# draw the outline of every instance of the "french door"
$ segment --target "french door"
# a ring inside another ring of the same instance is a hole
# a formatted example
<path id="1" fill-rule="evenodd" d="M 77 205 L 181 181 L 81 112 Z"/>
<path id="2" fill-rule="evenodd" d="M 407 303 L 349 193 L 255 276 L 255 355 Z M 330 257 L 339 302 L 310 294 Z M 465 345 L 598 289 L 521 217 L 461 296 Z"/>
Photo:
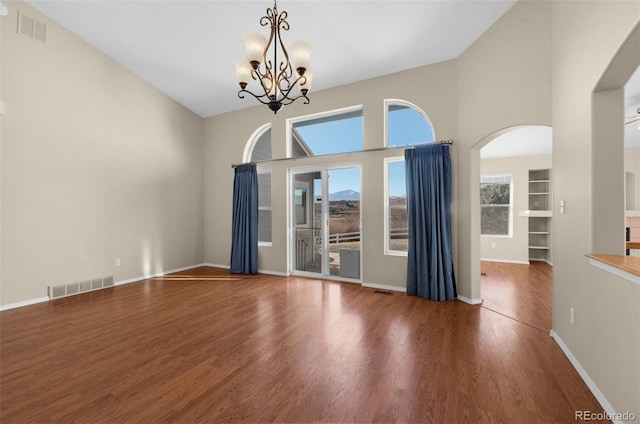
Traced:
<path id="1" fill-rule="evenodd" d="M 329 167 L 300 170 L 290 170 L 289 178 L 290 184 L 290 218 L 289 227 L 291 235 L 289 246 L 290 272 L 294 274 L 318 276 L 342 279 L 361 280 L 360 266 L 361 262 L 361 240 L 360 167 L 330 168 Z"/>

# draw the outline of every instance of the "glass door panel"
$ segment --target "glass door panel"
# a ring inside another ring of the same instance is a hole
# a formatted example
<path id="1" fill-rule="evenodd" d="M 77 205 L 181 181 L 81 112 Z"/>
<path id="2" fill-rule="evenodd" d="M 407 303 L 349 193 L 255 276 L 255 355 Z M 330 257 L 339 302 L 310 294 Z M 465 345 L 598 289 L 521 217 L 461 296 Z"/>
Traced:
<path id="1" fill-rule="evenodd" d="M 321 275 L 360 280 L 360 256 L 361 246 L 360 223 L 360 168 L 344 168 L 342 169 L 326 169 L 292 174 L 291 212 L 292 216 L 290 224 L 293 232 L 292 270 L 307 273 L 316 273 Z"/>
<path id="2" fill-rule="evenodd" d="M 311 172 L 307 173 L 293 174 L 293 218 L 294 242 L 293 269 L 299 271 L 321 273 L 323 260 L 322 208 L 321 193 L 316 193 L 317 181 L 321 181 L 321 172 Z"/>
<path id="3" fill-rule="evenodd" d="M 328 270 L 329 275 L 360 280 L 360 260 L 361 244 L 360 221 L 360 168 L 347 168 L 345 169 L 331 169 L 327 171 L 328 191 Z"/>

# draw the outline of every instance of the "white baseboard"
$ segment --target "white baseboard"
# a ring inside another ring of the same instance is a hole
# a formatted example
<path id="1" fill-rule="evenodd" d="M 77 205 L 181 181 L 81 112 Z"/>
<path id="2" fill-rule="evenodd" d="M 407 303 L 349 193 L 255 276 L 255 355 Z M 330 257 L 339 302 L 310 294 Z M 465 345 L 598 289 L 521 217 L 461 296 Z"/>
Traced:
<path id="1" fill-rule="evenodd" d="M 230 269 L 230 265 L 225 265 L 209 263 L 205 263 L 201 265 L 210 267 L 226 269 Z"/>
<path id="2" fill-rule="evenodd" d="M 385 290 L 401 292 L 406 293 L 406 287 L 403 287 L 391 285 L 387 285 L 371 283 L 361 282 L 361 286 L 365 287 L 370 288 Z"/>
<path id="3" fill-rule="evenodd" d="M 609 415 L 610 419 L 615 417 L 622 414 L 617 414 L 612 406 L 599 389 L 566 345 L 555 331 L 551 329 L 550 336 L 554 339 L 588 387 L 589 389 L 596 398 L 604 410 Z M 623 424 L 621 420 L 612 419 L 613 422 Z"/>
<path id="4" fill-rule="evenodd" d="M 549 264 L 547 265 L 553 266 L 553 263 L 550 261 L 546 259 L 530 259 L 529 262 L 543 262 Z"/>
<path id="5" fill-rule="evenodd" d="M 459 300 L 463 302 L 471 305 L 475 305 L 482 304 L 483 302 L 483 300 L 481 298 L 477 299 L 472 299 L 459 295 L 457 296 L 457 300 Z"/>
<path id="6" fill-rule="evenodd" d="M 0 312 L 3 311 L 17 308 L 30 305 L 49 301 L 49 296 L 44 296 L 46 297 L 42 297 L 34 299 L 18 302 L 11 304 L 0 306 Z"/>
<path id="7" fill-rule="evenodd" d="M 206 266 L 206 264 L 198 264 L 169 270 L 163 271 L 156 273 L 124 280 L 114 282 L 114 285 L 117 286 L 123 285 L 152 278 L 161 277 L 172 273 L 184 271 L 196 268 L 203 266 Z"/>
<path id="8" fill-rule="evenodd" d="M 520 264 L 529 265 L 529 261 L 509 260 L 500 259 L 484 258 L 479 259 L 484 262 L 494 262 L 501 263 Z"/>
<path id="9" fill-rule="evenodd" d="M 273 271 L 261 269 L 258 269 L 258 273 L 277 276 L 287 277 L 290 274 L 283 272 Z"/>

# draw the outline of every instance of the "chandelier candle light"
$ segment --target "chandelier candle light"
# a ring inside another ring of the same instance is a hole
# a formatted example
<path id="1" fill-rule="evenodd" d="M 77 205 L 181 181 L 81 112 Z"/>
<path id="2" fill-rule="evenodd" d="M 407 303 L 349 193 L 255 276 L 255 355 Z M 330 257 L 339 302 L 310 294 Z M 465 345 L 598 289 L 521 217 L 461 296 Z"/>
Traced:
<path id="1" fill-rule="evenodd" d="M 286 11 L 278 12 L 275 0 L 272 9 L 267 9 L 266 14 L 259 21 L 262 26 L 270 26 L 270 35 L 268 41 L 263 35 L 255 33 L 247 34 L 243 37 L 247 58 L 235 61 L 236 74 L 241 89 L 238 93 L 238 97 L 243 98 L 245 93 L 252 95 L 260 102 L 267 105 L 275 114 L 285 105 L 291 104 L 298 99 L 304 98 L 307 105 L 310 101 L 307 95 L 310 88 L 313 75 L 313 71 L 309 69 L 311 47 L 305 43 L 294 43 L 291 47 L 291 61 L 288 52 L 281 38 L 281 30 L 289 30 Z M 259 82 L 258 95 L 247 89 L 251 78 Z M 297 87 L 297 91 L 292 90 Z"/>

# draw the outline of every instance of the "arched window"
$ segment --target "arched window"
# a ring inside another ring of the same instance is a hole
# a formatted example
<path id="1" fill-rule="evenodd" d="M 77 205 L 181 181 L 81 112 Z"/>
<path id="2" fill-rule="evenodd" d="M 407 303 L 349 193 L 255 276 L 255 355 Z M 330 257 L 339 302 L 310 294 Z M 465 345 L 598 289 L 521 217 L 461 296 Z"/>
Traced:
<path id="1" fill-rule="evenodd" d="M 427 115 L 419 108 L 409 102 L 397 99 L 387 99 L 385 102 L 385 124 L 386 129 L 385 140 L 385 145 L 389 147 L 411 145 L 429 142 L 435 140 L 435 134 L 431 123 Z"/>
<path id="2" fill-rule="evenodd" d="M 272 216 L 271 193 L 271 170 L 266 170 L 262 169 L 258 171 L 258 189 L 259 209 L 258 214 L 258 239 L 259 245 L 270 246 L 272 242 Z M 244 162 L 256 162 L 270 160 L 272 159 L 271 139 L 271 124 L 269 123 L 262 126 L 255 131 L 247 142 L 243 156 Z"/>
<path id="3" fill-rule="evenodd" d="M 254 132 L 247 142 L 243 156 L 243 162 L 252 162 L 263 161 L 272 159 L 271 134 L 271 124 L 268 123 L 255 130 Z"/>
<path id="4" fill-rule="evenodd" d="M 406 255 L 408 231 L 404 156 L 384 158 L 385 182 L 385 254 L 392 255 Z M 385 113 L 385 145 L 389 147 L 399 147 L 435 141 L 435 135 L 430 121 L 426 114 L 418 107 L 406 101 L 395 99 L 389 99 L 384 101 Z"/>

